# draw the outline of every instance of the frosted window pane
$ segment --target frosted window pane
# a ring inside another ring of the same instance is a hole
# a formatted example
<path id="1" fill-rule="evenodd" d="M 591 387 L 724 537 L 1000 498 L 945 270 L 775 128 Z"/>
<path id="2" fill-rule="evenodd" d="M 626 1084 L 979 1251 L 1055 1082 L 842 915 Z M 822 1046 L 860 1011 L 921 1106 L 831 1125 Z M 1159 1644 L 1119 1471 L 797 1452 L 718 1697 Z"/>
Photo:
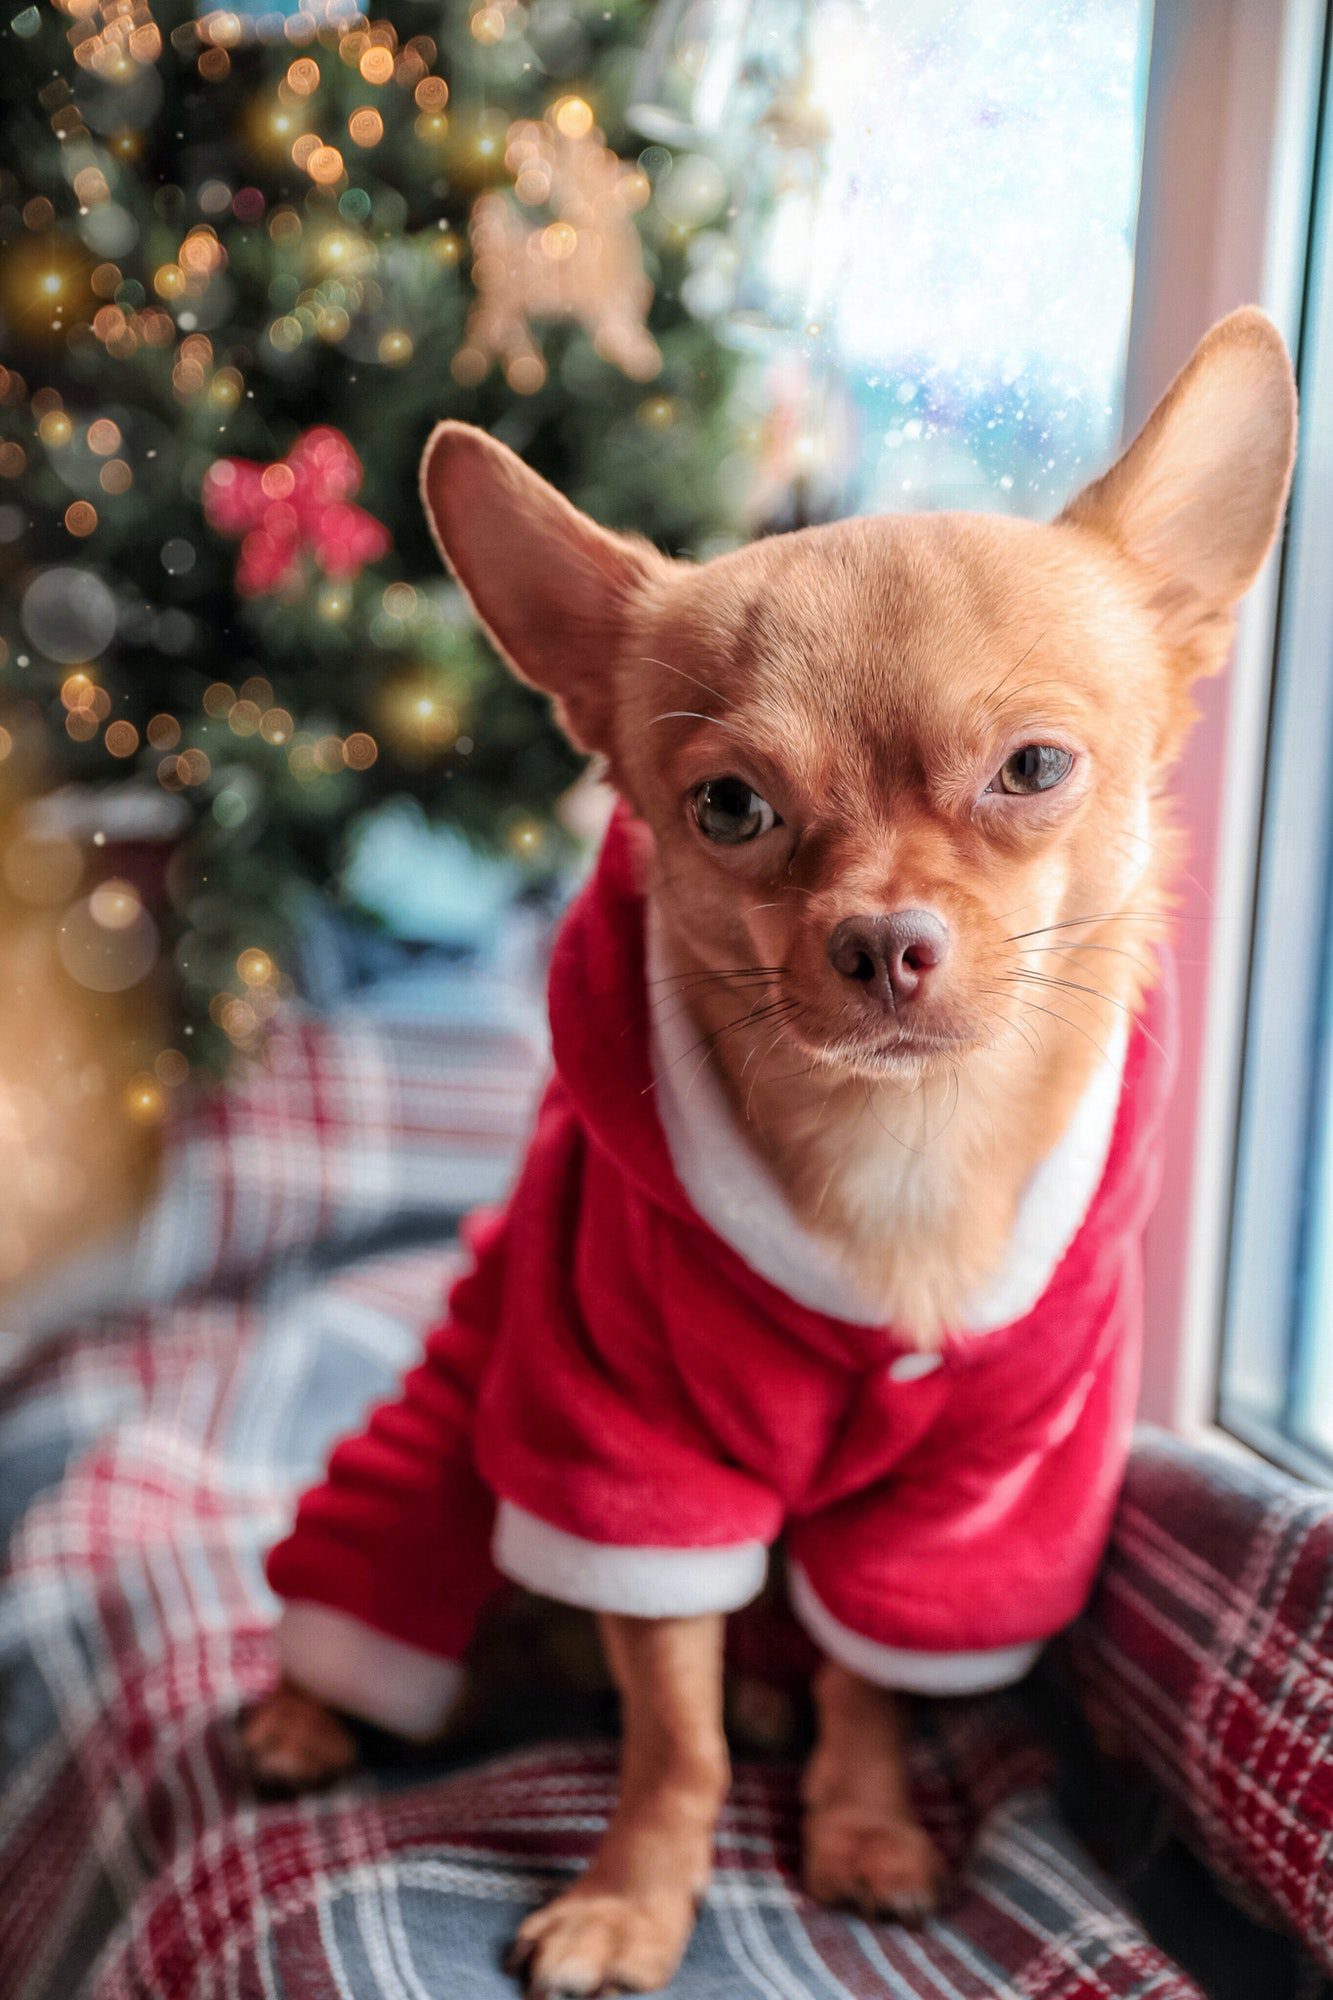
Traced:
<path id="1" fill-rule="evenodd" d="M 822 6 L 811 46 L 814 93 L 826 117 L 829 137 L 808 297 L 812 313 L 858 411 L 860 504 L 884 509 L 915 505 L 985 507 L 1047 514 L 1113 451 L 1118 429 L 1139 181 L 1149 5 L 1143 0 L 1023 0 L 1021 5 L 979 0 L 837 0 Z"/>

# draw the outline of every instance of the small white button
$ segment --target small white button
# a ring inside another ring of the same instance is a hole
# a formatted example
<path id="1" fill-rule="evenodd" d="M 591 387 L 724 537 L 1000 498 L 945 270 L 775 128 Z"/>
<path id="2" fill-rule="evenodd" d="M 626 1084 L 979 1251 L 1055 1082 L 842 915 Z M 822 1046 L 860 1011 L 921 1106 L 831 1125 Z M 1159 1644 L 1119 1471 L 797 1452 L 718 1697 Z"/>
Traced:
<path id="1" fill-rule="evenodd" d="M 896 1358 L 887 1368 L 889 1378 L 898 1382 L 914 1381 L 932 1373 L 943 1364 L 940 1354 L 925 1352 L 908 1352 Z"/>

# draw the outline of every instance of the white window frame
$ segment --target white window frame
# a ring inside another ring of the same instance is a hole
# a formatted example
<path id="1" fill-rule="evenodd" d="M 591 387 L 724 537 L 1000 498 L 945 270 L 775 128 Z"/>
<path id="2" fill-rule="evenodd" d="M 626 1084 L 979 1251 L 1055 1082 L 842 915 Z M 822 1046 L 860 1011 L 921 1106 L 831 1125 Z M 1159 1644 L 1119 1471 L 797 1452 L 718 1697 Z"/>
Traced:
<path id="1" fill-rule="evenodd" d="M 1297 351 L 1328 0 L 1157 0 L 1153 29 L 1125 409 L 1125 435 L 1132 435 L 1205 328 L 1239 303 L 1262 304 Z M 1278 565 L 1273 558 L 1245 602 L 1229 673 L 1201 689 L 1201 712 L 1174 787 L 1191 845 L 1177 919 L 1182 1011 L 1182 1063 L 1167 1134 L 1169 1172 L 1145 1245 L 1146 1347 L 1141 1415 L 1179 1433 L 1233 1443 L 1216 1418 L 1246 1000 L 1257 874 L 1265 741 L 1274 670 Z"/>

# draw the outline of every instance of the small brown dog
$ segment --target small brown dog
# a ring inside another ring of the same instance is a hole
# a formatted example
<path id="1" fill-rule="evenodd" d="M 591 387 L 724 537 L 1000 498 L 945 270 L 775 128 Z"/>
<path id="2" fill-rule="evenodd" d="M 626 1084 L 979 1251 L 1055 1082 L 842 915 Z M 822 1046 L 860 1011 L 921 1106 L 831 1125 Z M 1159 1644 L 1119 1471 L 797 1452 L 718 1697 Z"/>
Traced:
<path id="1" fill-rule="evenodd" d="M 1234 606 L 1254 578 L 1281 520 L 1295 446 L 1295 388 L 1281 339 L 1261 313 L 1245 309 L 1213 328 L 1124 457 L 1049 524 L 960 514 L 859 520 L 776 538 L 694 568 L 595 526 L 481 431 L 442 425 L 425 455 L 423 488 L 442 552 L 515 671 L 553 696 L 571 738 L 599 756 L 642 833 L 651 949 L 689 1018 L 688 1046 L 711 1052 L 732 1137 L 767 1163 L 797 1234 L 813 1237 L 876 1322 L 915 1342 L 918 1360 L 1023 1317 L 1013 1301 L 978 1319 L 976 1301 L 1033 1251 L 1030 1191 L 1082 1119 L 1151 986 L 1174 846 L 1162 789 L 1191 717 L 1190 682 L 1224 665 Z M 729 1770 L 721 1727 L 722 1615 L 631 1616 L 614 1610 L 601 1625 L 625 1713 L 621 1803 L 587 1874 L 521 1927 L 518 1957 L 535 1991 L 586 1994 L 660 1986 L 679 1963 L 710 1870 L 713 1829 Z M 936 1906 L 944 1870 L 907 1796 L 895 1683 L 818 1603 L 807 1620 L 831 1656 L 817 1675 L 818 1742 L 804 1782 L 806 1884 L 818 1898 L 912 1919 Z M 352 1749 L 312 1656 L 309 1672 L 287 1653 L 290 1681 L 247 1721 L 251 1766 L 269 1781 L 316 1782 L 346 1765 Z M 1091 1199 L 1087 1186 L 1036 1257 L 1042 1293 Z M 662 1116 L 689 1152 L 689 1090 Z M 1085 1150 L 1105 1163 L 1110 1127 Z"/>

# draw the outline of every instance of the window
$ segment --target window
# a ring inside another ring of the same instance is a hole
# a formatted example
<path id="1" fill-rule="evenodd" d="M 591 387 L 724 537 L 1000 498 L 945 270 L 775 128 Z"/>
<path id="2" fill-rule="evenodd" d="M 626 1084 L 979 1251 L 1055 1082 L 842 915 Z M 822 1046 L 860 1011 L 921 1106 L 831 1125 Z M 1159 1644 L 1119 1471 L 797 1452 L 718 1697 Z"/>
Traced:
<path id="1" fill-rule="evenodd" d="M 1143 98 L 1151 7 L 1146 0 L 1098 0 L 1072 9 L 1064 0 L 1027 0 L 1020 8 L 983 0 L 955 0 L 943 7 L 830 5 L 816 46 L 812 86 L 830 132 L 825 184 L 811 258 L 809 316 L 828 340 L 859 419 L 858 506 L 886 510 L 925 505 L 1049 515 L 1114 453 L 1120 424 L 1141 157 Z"/>
<path id="2" fill-rule="evenodd" d="M 696 223 L 720 188 L 718 161 L 732 193 L 725 220 L 691 239 L 685 300 L 761 361 L 759 481 L 775 515 L 792 499 L 798 516 L 925 507 L 991 508 L 1047 516 L 1113 454 L 1120 431 L 1152 3 L 1148 0 L 690 0 L 664 0 L 639 77 L 631 119 L 655 144 L 668 210 Z"/>
<path id="3" fill-rule="evenodd" d="M 1281 611 L 1267 767 L 1246 1037 L 1225 1342 L 1218 1413 L 1226 1427 L 1272 1455 L 1326 1471 L 1333 1462 L 1333 562 L 1333 128 L 1326 83 L 1301 352 L 1302 440 L 1283 569 Z"/>

